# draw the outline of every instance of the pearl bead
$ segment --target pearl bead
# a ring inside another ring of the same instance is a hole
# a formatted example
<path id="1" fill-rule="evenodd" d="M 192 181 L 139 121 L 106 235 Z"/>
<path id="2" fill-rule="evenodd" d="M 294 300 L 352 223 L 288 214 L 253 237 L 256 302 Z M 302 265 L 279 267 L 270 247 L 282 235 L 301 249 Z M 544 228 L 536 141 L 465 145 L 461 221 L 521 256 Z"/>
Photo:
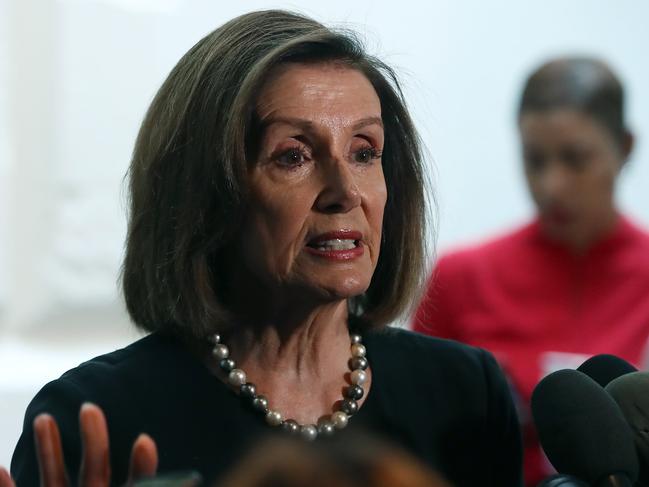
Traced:
<path id="1" fill-rule="evenodd" d="M 355 401 L 350 399 L 346 399 L 341 402 L 340 410 L 347 414 L 347 415 L 351 415 L 355 414 L 358 410 L 358 403 Z"/>
<path id="2" fill-rule="evenodd" d="M 352 385 L 347 388 L 345 392 L 345 397 L 346 397 L 353 400 L 358 400 L 362 398 L 364 394 L 364 391 L 362 387 L 358 385 Z"/>
<path id="3" fill-rule="evenodd" d="M 342 429 L 346 427 L 348 423 L 348 416 L 345 412 L 341 411 L 337 411 L 332 414 L 331 418 L 334 425 L 336 429 Z"/>
<path id="4" fill-rule="evenodd" d="M 281 426 L 283 430 L 291 434 L 296 434 L 300 432 L 300 427 L 298 423 L 294 420 L 291 419 L 283 421 L 282 426 Z"/>
<path id="5" fill-rule="evenodd" d="M 325 437 L 330 436 L 334 433 L 334 425 L 329 421 L 321 421 L 318 425 L 318 434 Z"/>
<path id="6" fill-rule="evenodd" d="M 361 385 L 365 383 L 367 379 L 367 373 L 364 371 L 360 369 L 355 369 L 357 370 L 352 371 L 350 377 L 350 379 L 352 383 L 357 385 Z"/>
<path id="7" fill-rule="evenodd" d="M 246 381 L 246 375 L 244 371 L 240 369 L 233 369 L 228 376 L 228 380 L 231 385 L 238 386 L 243 385 Z"/>
<path id="8" fill-rule="evenodd" d="M 283 419 L 281 413 L 274 411 L 271 410 L 266 413 L 266 417 L 265 418 L 267 423 L 272 426 L 277 426 L 281 424 Z"/>
<path id="9" fill-rule="evenodd" d="M 268 410 L 268 401 L 266 397 L 262 395 L 257 395 L 253 400 L 252 404 L 255 409 L 261 412 L 266 413 Z"/>
<path id="10" fill-rule="evenodd" d="M 229 350 L 227 346 L 223 344 L 216 344 L 212 350 L 212 354 L 218 359 L 223 359 L 228 358 L 229 354 Z"/>
<path id="11" fill-rule="evenodd" d="M 245 398 L 249 399 L 253 399 L 255 397 L 256 393 L 256 387 L 254 384 L 247 382 L 249 383 L 245 383 L 240 386 L 240 395 Z"/>
<path id="12" fill-rule="evenodd" d="M 364 357 L 352 357 L 349 362 L 349 366 L 351 370 L 360 369 L 364 370 L 367 369 L 368 365 L 369 365 L 368 360 Z"/>
<path id="13" fill-rule="evenodd" d="M 234 361 L 233 360 L 229 358 L 225 358 L 225 359 L 220 360 L 219 365 L 221 369 L 228 373 L 234 369 L 236 365 Z"/>
<path id="14" fill-rule="evenodd" d="M 359 343 L 355 343 L 357 344 L 352 345 L 351 350 L 352 356 L 355 357 L 364 357 L 366 354 L 366 350 L 365 346 Z"/>
<path id="15" fill-rule="evenodd" d="M 301 427 L 300 434 L 305 440 L 309 441 L 313 441 L 317 438 L 318 434 L 318 433 L 317 429 L 315 425 L 309 424 L 311 425 L 304 425 Z"/>
<path id="16" fill-rule="evenodd" d="M 357 400 L 362 399 L 364 392 L 362 385 L 370 378 L 366 370 L 369 365 L 366 355 L 366 349 L 362 342 L 361 335 L 355 333 L 350 334 L 351 348 L 351 357 L 348 363 L 351 372 L 350 377 L 351 385 L 345 389 L 344 398 L 340 403 L 339 409 L 330 416 L 323 416 L 316 425 L 312 424 L 301 425 L 292 419 L 284 420 L 282 415 L 279 411 L 269 410 L 269 401 L 264 395 L 257 395 L 256 385 L 246 381 L 247 377 L 244 371 L 236 367 L 235 361 L 230 358 L 229 348 L 221 342 L 221 336 L 216 333 L 206 338 L 213 345 L 212 354 L 218 361 L 218 365 L 227 375 L 227 380 L 237 390 L 242 398 L 249 399 L 253 408 L 263 414 L 267 423 L 271 426 L 280 426 L 284 431 L 294 434 L 298 434 L 307 441 L 314 441 L 318 436 L 326 437 L 332 435 L 336 429 L 344 429 L 348 424 L 350 417 L 358 411 L 359 407 Z"/>

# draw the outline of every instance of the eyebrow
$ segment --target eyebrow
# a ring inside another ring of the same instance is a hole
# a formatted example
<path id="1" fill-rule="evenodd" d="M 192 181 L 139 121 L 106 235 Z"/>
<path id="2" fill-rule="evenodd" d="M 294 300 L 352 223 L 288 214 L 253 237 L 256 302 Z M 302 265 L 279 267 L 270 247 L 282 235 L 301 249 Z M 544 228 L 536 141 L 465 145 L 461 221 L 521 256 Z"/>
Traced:
<path id="1" fill-rule="evenodd" d="M 295 117 L 271 117 L 262 121 L 261 128 L 264 129 L 273 124 L 282 124 L 294 126 L 306 130 L 313 130 L 314 126 L 314 123 L 308 120 Z M 351 127 L 352 130 L 358 130 L 370 125 L 378 125 L 383 129 L 383 122 L 381 117 L 372 116 L 361 119 L 354 123 Z"/>

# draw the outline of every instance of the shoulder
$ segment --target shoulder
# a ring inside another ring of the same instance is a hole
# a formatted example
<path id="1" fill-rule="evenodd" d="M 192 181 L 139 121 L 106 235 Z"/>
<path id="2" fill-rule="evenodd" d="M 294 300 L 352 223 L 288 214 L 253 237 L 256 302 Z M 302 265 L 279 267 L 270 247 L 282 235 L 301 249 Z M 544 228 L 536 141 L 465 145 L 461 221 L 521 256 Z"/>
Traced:
<path id="1" fill-rule="evenodd" d="M 434 356 L 456 360 L 474 360 L 485 351 L 481 349 L 455 341 L 428 336 L 403 328 L 389 326 L 378 330 L 374 330 L 367 334 L 365 340 L 370 342 L 381 351 L 385 348 L 389 348 L 392 352 L 407 355 L 415 359 L 422 353 L 429 362 Z"/>
<path id="2" fill-rule="evenodd" d="M 151 392 L 156 383 L 162 383 L 161 378 L 166 377 L 170 382 L 176 374 L 177 365 L 182 362 L 182 349 L 170 339 L 154 334 L 143 338 L 122 349 L 93 358 L 66 372 L 59 378 L 45 385 L 38 393 L 27 408 L 27 420 L 44 411 L 53 413 L 55 417 L 60 417 L 67 413 L 75 421 L 79 406 L 86 401 L 94 402 L 108 411 L 123 411 L 120 405 L 128 397 L 132 398 Z"/>
<path id="3" fill-rule="evenodd" d="M 381 330 L 372 332 L 366 339 L 369 354 L 377 355 L 379 360 L 389 359 L 406 373 L 415 374 L 422 381 L 433 384 L 453 384 L 456 389 L 472 390 L 479 394 L 484 393 L 491 376 L 501 374 L 498 366 L 490 353 L 485 350 L 452 340 L 443 339 L 395 327 L 387 327 Z M 371 363 L 376 362 L 372 358 Z"/>
<path id="4" fill-rule="evenodd" d="M 602 255 L 612 256 L 617 272 L 624 272 L 625 280 L 630 276 L 635 276 L 645 283 L 649 274 L 649 233 L 642 227 L 627 216 L 621 215 L 620 222 L 616 229 L 608 239 L 604 240 L 600 247 L 603 252 Z"/>
<path id="5" fill-rule="evenodd" d="M 442 271 L 449 269 L 457 270 L 469 266 L 474 266 L 479 263 L 508 259 L 526 249 L 535 241 L 538 234 L 538 222 L 533 221 L 477 243 L 457 247 L 442 255 L 439 259 L 436 268 Z"/>
<path id="6" fill-rule="evenodd" d="M 483 485 L 504 486 L 521 486 L 521 443 L 517 417 L 505 377 L 491 354 L 485 350 L 453 341 L 422 335 L 405 329 L 389 328 L 366 335 L 367 351 L 373 372 L 372 387 L 379 390 L 388 411 L 400 410 L 400 427 L 423 443 L 430 442 L 434 451 L 443 451 L 446 459 L 443 469 L 450 479 L 472 479 L 457 483 L 463 485 L 476 485 L 478 475 Z M 466 461 L 479 466 L 479 475 L 466 472 Z"/>
<path id="7" fill-rule="evenodd" d="M 161 372 L 159 366 L 164 364 L 165 359 L 173 361 L 178 352 L 177 347 L 171 340 L 156 334 L 152 334 L 142 338 L 124 348 L 102 355 L 95 357 L 64 373 L 56 382 L 68 385 L 86 393 L 99 392 L 103 389 L 121 387 L 128 387 L 129 383 L 144 376 L 156 375 Z"/>
<path id="8" fill-rule="evenodd" d="M 648 231 L 630 218 L 622 215 L 620 225 L 620 233 L 637 248 L 644 251 L 649 250 L 649 231 Z"/>

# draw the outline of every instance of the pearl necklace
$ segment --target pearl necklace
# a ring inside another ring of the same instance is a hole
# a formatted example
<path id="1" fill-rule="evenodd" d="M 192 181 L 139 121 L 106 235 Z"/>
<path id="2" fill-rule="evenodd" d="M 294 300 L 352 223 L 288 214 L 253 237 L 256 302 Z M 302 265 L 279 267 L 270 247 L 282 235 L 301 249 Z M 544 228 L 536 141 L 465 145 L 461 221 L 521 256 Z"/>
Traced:
<path id="1" fill-rule="evenodd" d="M 291 434 L 298 434 L 308 441 L 312 441 L 320 436 L 324 437 L 332 435 L 336 429 L 340 430 L 346 427 L 351 416 L 357 412 L 359 407 L 358 402 L 364 395 L 363 385 L 367 380 L 368 376 L 366 370 L 369 364 L 366 355 L 366 348 L 361 342 L 361 336 L 357 334 L 351 334 L 351 356 L 349 363 L 351 384 L 346 389 L 338 410 L 329 416 L 324 417 L 316 424 L 308 424 L 302 425 L 291 419 L 284 419 L 280 412 L 270 409 L 268 399 L 264 396 L 257 393 L 257 387 L 252 383 L 247 381 L 246 373 L 241 368 L 236 368 L 236 364 L 230 357 L 229 348 L 221 342 L 221 338 L 219 334 L 209 336 L 209 341 L 213 345 L 212 354 L 218 361 L 219 366 L 227 375 L 228 383 L 237 390 L 241 398 L 251 403 L 254 409 L 264 416 L 267 424 L 274 427 L 279 427 Z"/>

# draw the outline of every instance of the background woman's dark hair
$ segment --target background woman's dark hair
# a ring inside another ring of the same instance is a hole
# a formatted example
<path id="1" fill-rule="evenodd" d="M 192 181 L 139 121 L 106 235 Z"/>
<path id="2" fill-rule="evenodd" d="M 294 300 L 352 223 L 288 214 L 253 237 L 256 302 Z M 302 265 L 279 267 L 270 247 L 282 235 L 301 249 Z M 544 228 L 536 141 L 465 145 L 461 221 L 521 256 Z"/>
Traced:
<path id="1" fill-rule="evenodd" d="M 560 108 L 569 108 L 578 110 L 592 117 L 604 126 L 613 136 L 617 143 L 623 146 L 628 132 L 625 122 L 624 111 L 624 92 L 621 82 L 605 63 L 597 59 L 583 57 L 561 58 L 547 62 L 532 73 L 525 83 L 519 106 L 519 117 L 529 111 L 543 111 Z"/>
<path id="2" fill-rule="evenodd" d="M 247 164 L 254 162 L 255 141 L 259 135 L 256 119 L 256 96 L 274 68 L 288 62 L 340 62 L 360 71 L 370 80 L 380 98 L 385 134 L 382 162 L 388 191 L 380 259 L 367 293 L 349 301 L 350 315 L 362 326 L 380 326 L 393 320 L 415 302 L 425 271 L 426 203 L 425 180 L 420 143 L 394 72 L 382 62 L 366 54 L 362 45 L 353 33 L 330 29 L 307 17 L 284 11 L 261 11 L 238 16 L 202 39 L 175 66 L 153 100 L 140 129 L 128 175 L 130 179 L 130 217 L 122 275 L 123 289 L 130 317 L 140 328 L 201 337 L 226 325 L 229 317 L 221 292 L 228 286 L 224 254 L 235 236 L 247 206 Z"/>

